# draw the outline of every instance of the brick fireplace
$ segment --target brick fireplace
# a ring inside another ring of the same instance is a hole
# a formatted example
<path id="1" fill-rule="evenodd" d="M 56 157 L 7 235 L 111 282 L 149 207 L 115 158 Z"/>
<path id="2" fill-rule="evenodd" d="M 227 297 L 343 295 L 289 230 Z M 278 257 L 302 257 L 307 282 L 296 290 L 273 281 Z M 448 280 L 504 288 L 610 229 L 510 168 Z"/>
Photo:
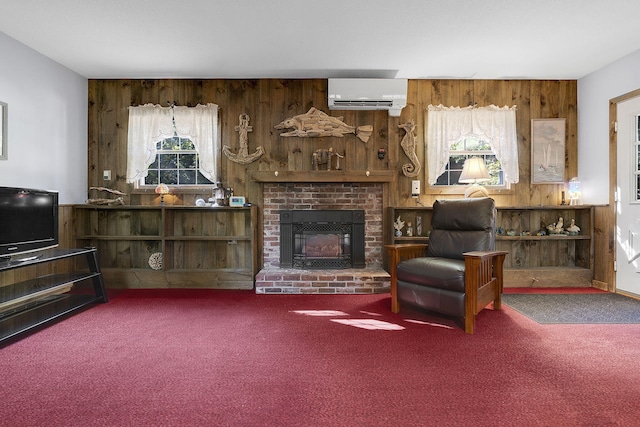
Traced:
<path id="1" fill-rule="evenodd" d="M 382 267 L 383 235 L 382 227 L 383 219 L 382 205 L 383 189 L 381 183 L 264 183 L 263 191 L 264 195 L 263 211 L 264 231 L 263 241 L 264 267 L 256 277 L 256 292 L 264 294 L 293 293 L 331 293 L 335 294 L 358 293 L 386 293 L 389 289 L 389 275 Z M 364 212 L 364 268 L 297 268 L 281 265 L 281 213 L 287 211 L 357 211 Z"/>

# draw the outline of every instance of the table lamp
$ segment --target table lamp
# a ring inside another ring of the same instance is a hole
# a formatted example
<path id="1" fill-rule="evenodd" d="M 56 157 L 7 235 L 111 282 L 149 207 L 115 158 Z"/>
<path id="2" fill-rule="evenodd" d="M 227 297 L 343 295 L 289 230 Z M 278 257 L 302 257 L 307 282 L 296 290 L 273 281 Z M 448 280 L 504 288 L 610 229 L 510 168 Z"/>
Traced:
<path id="1" fill-rule="evenodd" d="M 488 191 L 482 186 L 477 183 L 480 182 L 485 182 L 491 179 L 487 170 L 483 159 L 479 157 L 474 157 L 466 159 L 465 161 L 462 172 L 458 180 L 459 183 L 471 183 L 472 185 L 467 188 L 465 192 L 465 198 L 478 197 L 488 197 Z"/>
<path id="2" fill-rule="evenodd" d="M 570 205 L 577 205 L 581 204 L 581 185 L 579 180 L 576 176 L 569 181 L 569 195 Z"/>
<path id="3" fill-rule="evenodd" d="M 157 187 L 156 186 L 155 192 L 160 195 L 160 205 L 164 205 L 164 195 L 169 193 L 170 191 L 169 187 L 165 184 L 160 183 Z"/>

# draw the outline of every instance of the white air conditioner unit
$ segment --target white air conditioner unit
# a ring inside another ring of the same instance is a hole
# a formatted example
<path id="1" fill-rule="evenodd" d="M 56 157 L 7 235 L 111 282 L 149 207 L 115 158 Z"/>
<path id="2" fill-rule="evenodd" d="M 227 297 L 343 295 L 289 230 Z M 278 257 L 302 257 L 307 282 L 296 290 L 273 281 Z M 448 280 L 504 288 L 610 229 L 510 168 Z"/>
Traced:
<path id="1" fill-rule="evenodd" d="M 402 109 L 406 106 L 408 79 L 361 79 L 347 78 L 345 79 L 328 79 L 328 105 L 330 110 L 389 110 L 389 116 L 398 117 Z"/>

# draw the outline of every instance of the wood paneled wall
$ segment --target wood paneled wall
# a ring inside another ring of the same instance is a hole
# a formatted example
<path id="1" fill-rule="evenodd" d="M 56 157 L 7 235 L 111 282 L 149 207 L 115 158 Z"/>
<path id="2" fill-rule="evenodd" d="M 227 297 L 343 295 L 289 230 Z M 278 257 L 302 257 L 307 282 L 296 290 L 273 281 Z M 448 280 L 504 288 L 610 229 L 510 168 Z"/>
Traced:
<path id="1" fill-rule="evenodd" d="M 89 186 L 106 186 L 131 194 L 129 202 L 133 204 L 157 204 L 155 195 L 133 194 L 131 187 L 125 183 L 128 107 L 150 103 L 165 105 L 174 102 L 178 105 L 194 106 L 199 103 L 216 103 L 220 108 L 221 145 L 227 145 L 237 152 L 239 139 L 235 127 L 241 114 L 248 114 L 253 131 L 249 135 L 249 152 L 253 152 L 257 146 L 263 146 L 266 152 L 258 161 L 248 165 L 236 164 L 222 157 L 220 178 L 225 186 L 233 187 L 236 195 L 246 196 L 248 201 L 259 206 L 262 202 L 262 184 L 250 181 L 249 172 L 257 170 L 277 170 L 304 171 L 312 169 L 311 156 L 315 149 L 332 147 L 340 152 L 346 152 L 346 158 L 341 162 L 346 170 L 395 170 L 394 180 L 385 186 L 384 206 L 416 206 L 416 201 L 410 197 L 411 179 L 402 175 L 401 166 L 409 161 L 399 145 L 404 133 L 397 125 L 413 119 L 417 125 L 418 155 L 424 170 L 419 176 L 423 190 L 426 186 L 424 142 L 425 110 L 429 104 L 451 106 L 517 105 L 516 114 L 519 150 L 520 182 L 509 191 L 492 195 L 499 206 L 559 205 L 565 185 L 559 184 L 530 185 L 531 153 L 531 119 L 546 118 L 566 118 L 567 129 L 565 175 L 567 181 L 577 174 L 577 81 L 502 80 L 409 80 L 408 104 L 399 118 L 389 117 L 386 111 L 329 111 L 327 105 L 327 81 L 323 79 L 188 80 L 172 79 L 154 80 L 89 80 L 88 144 L 89 156 Z M 353 135 L 346 135 L 342 138 L 283 138 L 273 126 L 285 119 L 308 111 L 313 106 L 332 116 L 342 116 L 345 123 L 355 126 L 373 125 L 375 131 L 368 143 L 363 143 Z M 175 203 L 191 204 L 200 195 L 179 195 Z M 419 200 L 428 206 L 442 194 L 423 194 Z M 112 170 L 113 181 L 105 182 L 102 177 L 102 170 Z M 385 148 L 388 154 L 384 160 L 378 159 L 378 148 Z"/>
<path id="2" fill-rule="evenodd" d="M 220 108 L 221 145 L 229 145 L 235 152 L 238 147 L 238 134 L 234 129 L 241 114 L 249 114 L 253 131 L 249 135 L 249 151 L 253 152 L 260 144 L 267 152 L 257 161 L 248 165 L 240 165 L 221 157 L 221 181 L 253 203 L 259 204 L 262 199 L 260 185 L 249 181 L 249 170 L 311 170 L 311 155 L 315 149 L 332 147 L 347 154 L 342 163 L 345 170 L 396 170 L 397 176 L 386 199 L 389 205 L 404 206 L 416 203 L 410 196 L 410 179 L 401 175 L 401 165 L 409 161 L 399 146 L 404 133 L 397 125 L 414 119 L 417 125 L 418 155 L 424 168 L 419 177 L 425 188 L 424 125 L 426 108 L 429 104 L 451 106 L 516 105 L 520 164 L 520 182 L 509 192 L 494 195 L 500 206 L 519 205 L 559 204 L 563 184 L 530 185 L 530 148 L 531 118 L 567 118 L 566 180 L 577 174 L 577 81 L 481 80 L 409 80 L 408 104 L 399 118 L 391 118 L 385 111 L 329 111 L 327 105 L 327 81 L 323 79 L 287 80 L 262 79 L 258 80 L 89 80 L 89 186 L 108 186 L 130 194 L 133 190 L 125 183 L 128 106 L 150 103 L 165 105 L 174 102 L 179 105 L 194 106 L 199 103 L 216 103 Z M 368 143 L 363 143 L 353 135 L 346 135 L 342 138 L 282 138 L 274 126 L 285 119 L 308 111 L 313 106 L 332 116 L 342 116 L 345 123 L 356 126 L 374 125 L 374 132 Z M 138 196 L 131 197 L 131 204 L 149 204 L 154 202 L 155 196 Z M 104 182 L 102 176 L 102 170 L 112 170 L 113 182 Z M 422 195 L 421 201 L 429 205 L 439 195 Z M 384 160 L 378 160 L 378 148 L 386 148 L 388 155 Z M 192 203 L 187 197 L 178 203 Z"/>

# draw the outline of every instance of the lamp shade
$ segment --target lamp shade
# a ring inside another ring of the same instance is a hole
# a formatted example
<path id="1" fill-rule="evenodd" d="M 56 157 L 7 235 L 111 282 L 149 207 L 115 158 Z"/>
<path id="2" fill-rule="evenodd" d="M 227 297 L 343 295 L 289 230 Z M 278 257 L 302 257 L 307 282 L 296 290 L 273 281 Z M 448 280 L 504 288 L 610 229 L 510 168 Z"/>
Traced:
<path id="1" fill-rule="evenodd" d="M 464 163 L 462 172 L 458 180 L 459 183 L 474 183 L 488 181 L 491 179 L 487 170 L 483 159 L 479 157 L 472 158 L 468 158 Z"/>
<path id="2" fill-rule="evenodd" d="M 160 184 L 156 187 L 155 192 L 158 194 L 165 195 L 163 194 L 168 194 L 170 191 L 169 187 L 165 184 Z"/>

